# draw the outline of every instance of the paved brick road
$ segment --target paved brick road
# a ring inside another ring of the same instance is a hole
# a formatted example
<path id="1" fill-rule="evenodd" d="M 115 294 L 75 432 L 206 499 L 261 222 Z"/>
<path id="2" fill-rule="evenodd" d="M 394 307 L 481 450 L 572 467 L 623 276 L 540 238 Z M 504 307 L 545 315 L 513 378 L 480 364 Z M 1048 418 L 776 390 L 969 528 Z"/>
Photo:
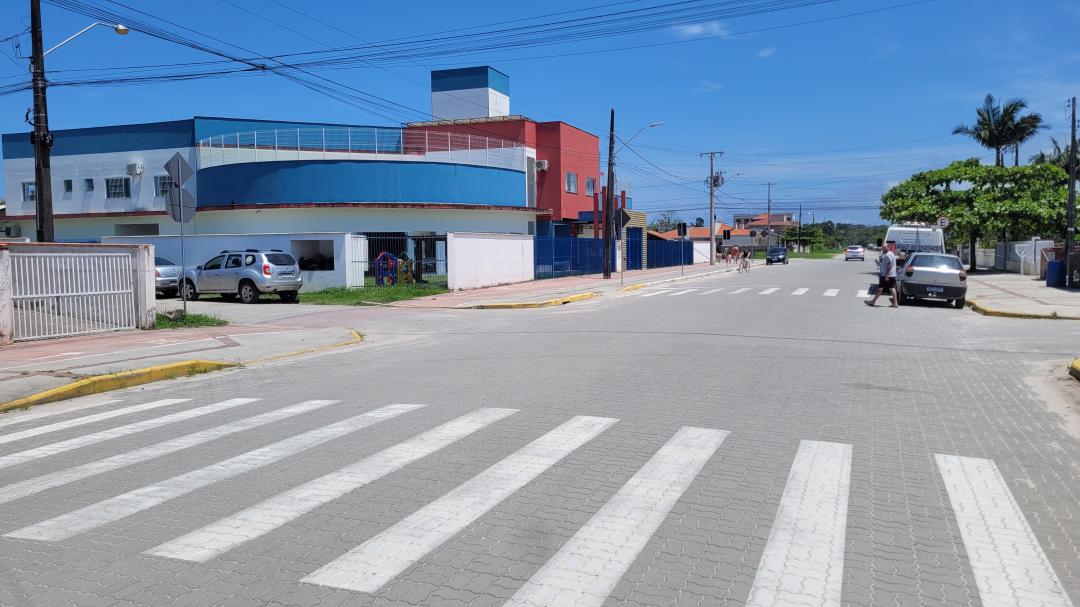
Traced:
<path id="1" fill-rule="evenodd" d="M 987 318 L 937 305 L 868 310 L 856 295 L 870 280 L 871 263 L 805 262 L 659 287 L 554 310 L 420 312 L 370 318 L 366 348 L 285 364 L 249 368 L 116 393 L 117 401 L 79 410 L 66 405 L 0 421 L 0 603 L 7 605 L 499 605 L 1080 605 L 1080 440 L 1025 380 L 1075 355 L 1077 330 L 1070 324 Z"/>

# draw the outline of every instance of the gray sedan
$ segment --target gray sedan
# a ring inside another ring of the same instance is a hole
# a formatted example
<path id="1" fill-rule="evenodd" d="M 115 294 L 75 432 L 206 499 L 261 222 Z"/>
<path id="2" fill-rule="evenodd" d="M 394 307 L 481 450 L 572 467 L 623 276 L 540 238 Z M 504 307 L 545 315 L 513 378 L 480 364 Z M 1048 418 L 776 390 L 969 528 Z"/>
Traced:
<path id="1" fill-rule="evenodd" d="M 178 293 L 180 267 L 168 259 L 160 256 L 155 256 L 155 289 L 165 297 L 175 297 Z"/>

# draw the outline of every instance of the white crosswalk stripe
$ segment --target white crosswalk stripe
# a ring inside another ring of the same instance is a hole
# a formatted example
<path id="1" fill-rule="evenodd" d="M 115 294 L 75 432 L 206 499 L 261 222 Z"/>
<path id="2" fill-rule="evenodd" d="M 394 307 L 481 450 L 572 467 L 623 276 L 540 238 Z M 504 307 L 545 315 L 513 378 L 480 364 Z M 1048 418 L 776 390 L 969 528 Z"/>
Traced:
<path id="1" fill-rule="evenodd" d="M 841 605 L 841 589 L 843 581 L 844 540 L 846 527 L 852 451 L 851 445 L 816 441 L 802 441 L 795 458 L 747 601 L 747 607 L 765 607 L 807 605 L 811 604 L 827 607 Z"/>
<path id="2" fill-rule="evenodd" d="M 870 297 L 870 294 L 868 288 L 864 288 L 856 292 L 856 297 L 862 298 L 866 298 Z"/>
<path id="3" fill-rule="evenodd" d="M 767 295 L 772 294 L 780 290 L 778 287 L 774 287 L 770 288 L 767 288 L 757 293 L 759 295 Z"/>
<path id="4" fill-rule="evenodd" d="M 717 293 L 724 290 L 724 288 L 714 288 L 703 292 L 701 295 L 709 295 Z"/>
<path id="5" fill-rule="evenodd" d="M 807 293 L 809 289 L 807 288 L 797 288 L 790 294 L 792 295 L 799 296 L 803 295 Z"/>
<path id="6" fill-rule="evenodd" d="M 155 444 L 22 481 L 0 487 L 0 504 L 38 493 L 45 490 L 146 461 L 218 439 L 322 408 L 340 402 L 336 400 L 312 400 L 225 424 L 217 427 L 192 433 Z"/>
<path id="7" fill-rule="evenodd" d="M 90 408 L 94 408 L 120 402 L 115 399 L 106 399 L 95 402 L 78 403 L 78 409 L 73 409 L 69 407 L 46 407 L 41 410 L 14 412 L 9 412 L 0 416 L 0 427 L 28 422 L 67 413 L 80 412 Z"/>
<path id="8" fill-rule="evenodd" d="M 742 288 L 738 288 L 726 294 L 732 295 L 736 295 L 744 293 L 750 290 L 750 288 L 748 287 L 744 287 Z"/>
<path id="9" fill-rule="evenodd" d="M 673 291 L 669 289 L 665 289 L 663 290 L 659 290 L 646 293 L 641 295 L 641 297 L 652 297 Z"/>
<path id="10" fill-rule="evenodd" d="M 20 464 L 109 440 L 218 412 L 260 400 L 253 398 L 236 398 L 204 406 L 105 430 L 15 453 L 0 457 L 0 469 Z"/>
<path id="11" fill-rule="evenodd" d="M 143 487 L 6 534 L 10 537 L 43 541 L 60 541 L 121 519 L 211 484 L 273 463 L 324 443 L 405 413 L 422 408 L 423 405 L 396 404 L 388 406 L 288 438 L 269 445 L 166 480 L 156 484 Z"/>
<path id="12" fill-rule="evenodd" d="M 375 592 L 410 566 L 438 547 L 575 450 L 617 422 L 614 418 L 577 416 L 529 444 L 433 502 L 342 556 L 305 577 L 303 582 L 363 592 Z"/>
<path id="13" fill-rule="evenodd" d="M 823 296 L 828 297 L 834 297 L 838 295 L 839 291 L 839 289 L 828 289 L 824 292 Z"/>
<path id="14" fill-rule="evenodd" d="M 204 562 L 283 525 L 314 509 L 437 451 L 463 438 L 515 413 L 514 409 L 486 408 L 468 414 L 336 471 L 325 475 L 195 531 L 147 551 L 151 555 L 197 562 Z"/>
<path id="15" fill-rule="evenodd" d="M 728 435 L 725 431 L 684 427 L 666 444 L 504 605 L 542 607 L 550 605 L 598 606 L 602 604 L 697 475 Z"/>
<path id="16" fill-rule="evenodd" d="M 992 460 L 936 454 L 935 459 L 944 482 L 974 576 L 981 604 L 987 607 L 1006 607 L 1020 604 L 1045 607 L 1071 607 L 1072 603 L 996 465 Z"/>
<path id="17" fill-rule="evenodd" d="M 689 288 L 691 289 L 686 289 L 681 291 L 677 291 L 673 293 L 672 293 L 668 296 L 670 297 L 678 296 L 690 293 L 697 290 L 696 288 Z"/>
<path id="18" fill-rule="evenodd" d="M 113 418 L 128 414 L 146 411 L 188 401 L 190 399 L 183 398 L 179 399 L 164 399 L 112 410 L 23 430 L 0 436 L 0 444 L 3 444 L 48 433 L 67 429 Z"/>

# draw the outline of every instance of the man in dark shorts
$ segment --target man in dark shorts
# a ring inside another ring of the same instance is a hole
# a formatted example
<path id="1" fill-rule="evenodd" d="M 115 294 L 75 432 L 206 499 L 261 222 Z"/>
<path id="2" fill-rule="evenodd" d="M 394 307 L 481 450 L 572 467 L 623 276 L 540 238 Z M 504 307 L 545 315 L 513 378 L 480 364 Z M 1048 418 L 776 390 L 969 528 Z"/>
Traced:
<path id="1" fill-rule="evenodd" d="M 865 301 L 866 305 L 874 307 L 879 297 L 887 290 L 889 294 L 891 303 L 890 307 L 898 308 L 898 297 L 896 292 L 897 258 L 894 251 L 895 247 L 895 243 L 891 241 L 885 242 L 885 250 L 881 257 L 879 264 L 879 276 L 878 287 L 874 296 L 871 300 Z"/>

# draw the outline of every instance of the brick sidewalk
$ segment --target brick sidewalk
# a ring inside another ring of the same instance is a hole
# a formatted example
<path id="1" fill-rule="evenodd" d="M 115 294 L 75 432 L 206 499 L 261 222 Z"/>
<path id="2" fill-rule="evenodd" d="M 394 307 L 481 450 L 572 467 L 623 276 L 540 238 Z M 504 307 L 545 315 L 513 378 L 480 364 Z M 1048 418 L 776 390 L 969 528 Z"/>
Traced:
<path id="1" fill-rule="evenodd" d="M 1073 319 L 1080 319 L 1080 289 L 1048 288 L 1045 281 L 1034 277 L 1015 274 L 988 273 L 972 275 L 968 279 L 968 301 L 976 306 L 990 312 L 1001 312 L 1007 315 L 1026 315 L 1036 317 L 1053 317 Z"/>

